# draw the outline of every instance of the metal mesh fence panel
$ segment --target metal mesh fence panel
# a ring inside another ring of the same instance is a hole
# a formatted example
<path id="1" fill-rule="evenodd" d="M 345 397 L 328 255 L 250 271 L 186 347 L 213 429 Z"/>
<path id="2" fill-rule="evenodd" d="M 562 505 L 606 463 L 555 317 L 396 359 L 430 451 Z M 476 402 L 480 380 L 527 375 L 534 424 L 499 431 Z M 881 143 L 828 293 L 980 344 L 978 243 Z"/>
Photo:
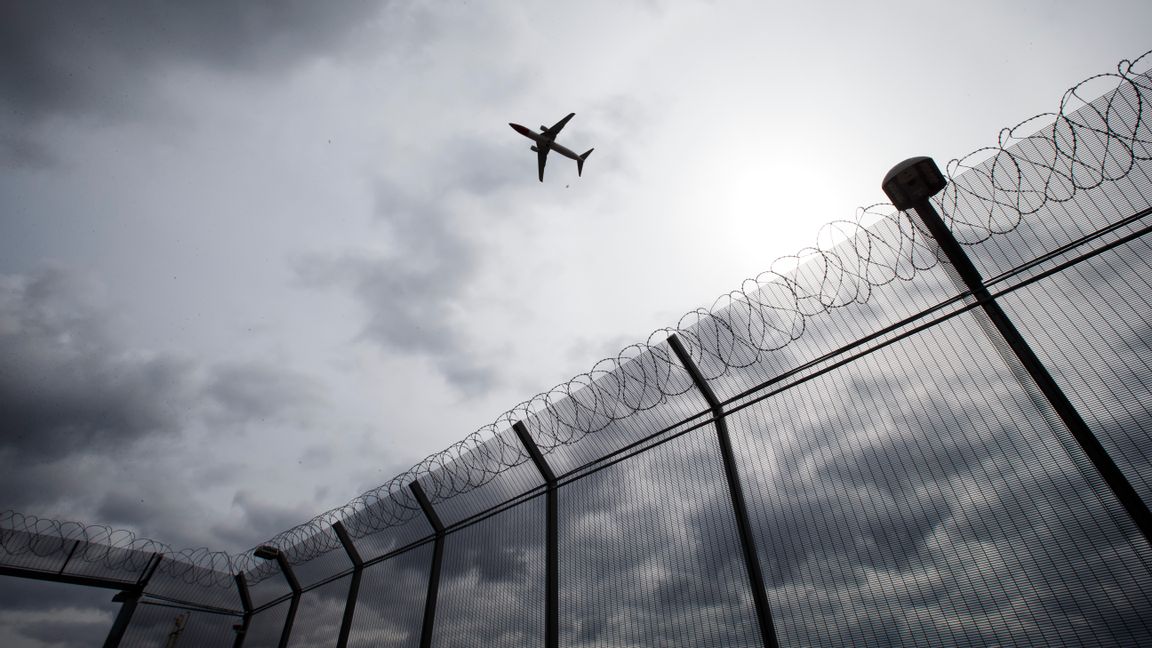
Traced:
<path id="1" fill-rule="evenodd" d="M 433 644 L 441 648 L 464 648 L 471 646 L 513 647 L 539 645 L 544 634 L 544 548 L 545 510 L 543 497 L 536 497 L 505 511 L 446 535 Z"/>
<path id="2" fill-rule="evenodd" d="M 289 645 L 294 648 L 324 648 L 336 645 L 349 587 L 350 577 L 344 577 L 325 584 L 303 594 L 294 623 Z"/>
<path id="3" fill-rule="evenodd" d="M 277 567 L 274 561 L 267 561 L 273 568 L 270 574 L 258 580 L 249 576 L 249 590 L 253 605 L 259 607 L 291 594 L 291 587 Z"/>
<path id="4" fill-rule="evenodd" d="M 253 615 L 244 640 L 244 648 L 276 648 L 279 644 L 286 618 L 290 607 L 289 602 L 285 601 L 265 609 Z"/>
<path id="5" fill-rule="evenodd" d="M 307 587 L 341 573 L 348 571 L 353 567 L 344 549 L 337 544 L 337 547 L 311 559 L 293 566 L 293 570 L 302 586 Z"/>
<path id="6" fill-rule="evenodd" d="M 4 563 L 10 566 L 48 572 L 58 573 L 70 562 L 69 558 L 80 545 L 81 541 L 68 539 L 48 533 L 30 532 L 12 529 L 0 529 L 0 543 L 5 551 Z"/>
<path id="7" fill-rule="evenodd" d="M 428 543 L 367 567 L 364 572 L 348 646 L 358 648 L 384 646 L 389 648 L 414 647 L 419 645 L 422 621 L 432 555 L 432 544 Z"/>
<path id="8" fill-rule="evenodd" d="M 761 646 L 751 607 L 751 598 L 714 434 L 710 427 L 695 430 L 649 451 L 559 488 L 561 646 Z"/>
<path id="9" fill-rule="evenodd" d="M 160 563 L 148 582 L 145 593 L 156 598 L 183 602 L 211 608 L 219 608 L 236 611 L 242 611 L 240 597 L 233 577 L 227 570 L 227 565 L 223 565 L 221 569 L 214 569 L 182 561 L 177 557 L 170 556 Z"/>
<path id="10" fill-rule="evenodd" d="M 133 582 L 141 579 L 154 556 L 135 550 L 107 546 L 98 542 L 81 542 L 62 573 L 71 575 L 100 577 Z"/>
<path id="11" fill-rule="evenodd" d="M 1152 302 L 1152 240 L 1137 239 L 1100 255 L 1084 263 L 1007 295 L 1002 302 L 1060 383 L 1146 503 L 1152 503 Z"/>
<path id="12" fill-rule="evenodd" d="M 177 647 L 192 646 L 211 648 L 232 646 L 236 636 L 233 626 L 241 621 L 238 617 L 162 605 L 140 604 L 134 612 L 131 625 L 121 641 L 121 648 L 155 648 L 163 646 L 173 646 Z"/>
<path id="13" fill-rule="evenodd" d="M 1052 416 L 1041 410 L 985 338 L 973 315 L 962 315 L 731 415 L 733 432 L 747 482 L 761 556 L 782 645 L 1139 645 L 1152 639 L 1152 581 L 1142 540 L 1116 514 L 1117 505 L 1084 477 L 1059 440 Z"/>

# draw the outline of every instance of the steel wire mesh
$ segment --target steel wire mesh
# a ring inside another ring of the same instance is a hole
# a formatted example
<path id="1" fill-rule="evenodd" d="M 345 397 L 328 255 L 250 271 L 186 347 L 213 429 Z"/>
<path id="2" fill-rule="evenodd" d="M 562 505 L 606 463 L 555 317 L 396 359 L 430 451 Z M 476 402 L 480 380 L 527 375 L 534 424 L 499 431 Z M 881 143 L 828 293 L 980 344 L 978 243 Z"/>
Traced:
<path id="1" fill-rule="evenodd" d="M 1152 577 L 1140 539 L 1099 509 L 1110 506 L 1099 485 L 1087 482 L 1066 453 L 1049 423 L 990 344 L 974 343 L 983 334 L 971 315 L 961 315 L 730 416 L 743 476 L 748 480 L 751 515 L 761 544 L 760 556 L 783 645 L 1078 645 L 1100 642 L 1134 646 L 1149 641 Z"/>

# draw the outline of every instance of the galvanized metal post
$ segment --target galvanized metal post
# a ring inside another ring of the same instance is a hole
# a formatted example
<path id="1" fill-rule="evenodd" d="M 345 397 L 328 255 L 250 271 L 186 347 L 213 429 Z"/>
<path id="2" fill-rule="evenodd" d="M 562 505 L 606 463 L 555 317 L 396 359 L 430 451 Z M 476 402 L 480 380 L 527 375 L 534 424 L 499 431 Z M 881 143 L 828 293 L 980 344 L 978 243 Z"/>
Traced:
<path id="1" fill-rule="evenodd" d="M 275 560 L 291 591 L 290 603 L 278 645 L 279 648 L 287 648 L 302 593 L 302 589 L 284 553 L 277 547 L 269 545 L 264 545 L 256 548 L 253 552 L 253 556 L 266 560 Z"/>
<path id="2" fill-rule="evenodd" d="M 242 648 L 244 642 L 249 628 L 253 612 L 253 606 L 250 594 L 245 577 L 243 573 L 237 573 L 234 577 L 238 590 L 243 611 L 242 623 L 232 626 L 236 636 L 233 644 L 233 648 Z"/>
<path id="3" fill-rule="evenodd" d="M 66 558 L 60 569 L 58 570 L 57 575 L 63 575 L 67 568 L 77 549 L 81 543 L 81 540 L 78 539 L 74 541 Z"/>
<path id="4" fill-rule="evenodd" d="M 290 604 L 279 643 L 277 648 L 287 648 L 290 638 L 296 614 L 302 594 L 302 589 L 291 567 L 282 551 L 277 551 L 276 560 L 291 589 L 292 593 Z"/>
<path id="5" fill-rule="evenodd" d="M 114 596 L 112 601 L 121 603 L 120 609 L 103 645 L 104 648 L 117 648 L 130 624 L 132 617 L 146 586 L 163 558 L 162 554 L 156 553 L 151 556 L 136 584 L 130 588 L 121 591 Z"/>
<path id="6" fill-rule="evenodd" d="M 435 533 L 433 556 L 428 585 L 421 633 L 420 648 L 430 648 L 433 634 L 438 588 L 443 552 L 444 526 L 418 482 L 412 481 L 409 486 Z"/>
<path id="7" fill-rule="evenodd" d="M 345 551 L 353 565 L 353 574 L 351 579 L 337 644 L 337 648 L 346 648 L 354 615 L 360 584 L 364 567 L 364 563 L 347 531 L 341 521 L 336 521 L 332 526 Z"/>
<path id="8" fill-rule="evenodd" d="M 672 333 L 668 338 L 668 344 L 687 371 L 711 409 L 715 424 L 726 481 L 735 517 L 744 561 L 749 580 L 758 625 L 764 646 L 774 648 L 779 646 L 768 601 L 762 572 L 757 555 L 754 537 L 748 517 L 747 508 L 722 405 L 678 337 Z"/>
<path id="9" fill-rule="evenodd" d="M 1064 423 L 1079 446 L 1120 502 L 1147 542 L 1152 545 L 1152 514 L 1044 365 L 987 289 L 979 272 L 930 202 L 930 198 L 946 187 L 947 181 L 931 157 L 914 157 L 897 164 L 885 177 L 881 186 L 896 208 L 902 211 L 913 210 L 925 225 L 967 288 L 978 302 L 1008 346 Z"/>
<path id="10" fill-rule="evenodd" d="M 558 648 L 559 644 L 558 596 L 559 592 L 558 583 L 559 579 L 558 560 L 558 521 L 557 478 L 545 459 L 523 423 L 518 421 L 513 426 L 513 430 L 527 451 L 532 461 L 545 481 L 546 489 L 546 584 L 545 648 Z"/>
<path id="11" fill-rule="evenodd" d="M 104 648 L 118 648 L 123 636 L 129 625 L 142 593 L 136 590 L 124 590 L 115 595 L 112 600 L 121 603 L 120 609 L 109 633 L 103 645 Z"/>

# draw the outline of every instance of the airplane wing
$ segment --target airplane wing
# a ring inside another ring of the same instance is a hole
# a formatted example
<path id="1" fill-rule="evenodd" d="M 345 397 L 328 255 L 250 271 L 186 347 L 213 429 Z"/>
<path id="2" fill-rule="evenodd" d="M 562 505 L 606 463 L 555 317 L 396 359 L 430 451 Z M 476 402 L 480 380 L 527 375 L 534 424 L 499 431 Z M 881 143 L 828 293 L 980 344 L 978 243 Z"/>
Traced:
<path id="1" fill-rule="evenodd" d="M 574 113 L 570 113 L 550 128 L 545 129 L 544 133 L 549 136 L 554 138 L 563 128 L 574 115 Z"/>
<path id="2" fill-rule="evenodd" d="M 543 146 L 537 147 L 538 163 L 539 179 L 542 183 L 543 180 L 546 161 L 550 148 Z"/>

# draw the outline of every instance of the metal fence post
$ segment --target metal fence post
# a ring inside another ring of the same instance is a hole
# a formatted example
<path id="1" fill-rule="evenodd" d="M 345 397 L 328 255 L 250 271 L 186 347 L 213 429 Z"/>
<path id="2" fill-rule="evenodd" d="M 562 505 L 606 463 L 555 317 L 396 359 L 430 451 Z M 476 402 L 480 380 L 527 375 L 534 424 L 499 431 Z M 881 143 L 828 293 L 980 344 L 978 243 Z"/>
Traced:
<path id="1" fill-rule="evenodd" d="M 121 603 L 120 609 L 103 645 L 104 648 L 118 648 L 121 641 L 131 622 L 132 617 L 146 586 L 163 558 L 162 554 L 157 553 L 152 555 L 135 585 L 116 594 L 112 600 Z"/>
<path id="2" fill-rule="evenodd" d="M 245 577 L 243 573 L 237 573 L 234 577 L 241 601 L 243 612 L 242 623 L 232 626 L 236 636 L 233 644 L 233 648 L 242 648 L 251 620 L 253 612 L 253 606 L 250 594 Z"/>
<path id="3" fill-rule="evenodd" d="M 283 552 L 278 552 L 277 557 L 277 562 L 289 585 L 292 591 L 292 595 L 290 604 L 278 646 L 278 648 L 287 648 L 293 627 L 294 621 L 302 594 L 302 589 Z"/>
<path id="4" fill-rule="evenodd" d="M 987 289 L 979 272 L 930 202 L 930 198 L 946 187 L 947 181 L 931 157 L 914 157 L 897 164 L 884 178 L 881 186 L 896 208 L 902 211 L 913 210 L 924 223 L 967 288 L 978 302 L 1004 340 L 1067 427 L 1075 440 L 1122 505 L 1147 542 L 1152 545 L 1152 514 L 1065 394 Z"/>
<path id="5" fill-rule="evenodd" d="M 713 414 L 728 489 L 736 521 L 744 561 L 748 575 L 759 629 L 764 645 L 773 648 L 779 646 L 768 601 L 762 572 L 756 551 L 755 540 L 748 517 L 747 508 L 722 405 L 690 356 L 677 335 L 673 333 L 667 339 L 669 345 L 707 402 Z"/>
<path id="6" fill-rule="evenodd" d="M 423 490 L 417 481 L 412 481 L 409 486 L 435 533 L 434 548 L 426 598 L 421 635 L 420 648 L 431 648 L 439 581 L 443 551 L 444 527 Z"/>
<path id="7" fill-rule="evenodd" d="M 557 478 L 530 435 L 525 425 L 519 421 L 513 424 L 513 430 L 529 454 L 532 461 L 540 473 L 546 484 L 546 584 L 545 648 L 558 648 L 559 640 L 558 597 L 559 593 L 558 546 L 558 523 Z"/>
<path id="8" fill-rule="evenodd" d="M 341 521 L 336 521 L 332 526 L 351 562 L 352 562 L 354 571 L 351 579 L 337 644 L 337 648 L 346 648 L 348 642 L 364 566 L 363 560 L 356 549 L 352 540 Z"/>
<path id="9" fill-rule="evenodd" d="M 123 590 L 113 597 L 112 601 L 121 603 L 119 611 L 111 629 L 104 643 L 104 648 L 117 648 L 125 633 L 140 599 L 143 594 L 138 590 Z"/>
<path id="10" fill-rule="evenodd" d="M 263 545 L 254 550 L 253 555 L 264 560 L 275 560 L 280 569 L 292 592 L 289 607 L 277 648 L 287 648 L 302 593 L 302 588 L 283 551 L 272 545 Z"/>

